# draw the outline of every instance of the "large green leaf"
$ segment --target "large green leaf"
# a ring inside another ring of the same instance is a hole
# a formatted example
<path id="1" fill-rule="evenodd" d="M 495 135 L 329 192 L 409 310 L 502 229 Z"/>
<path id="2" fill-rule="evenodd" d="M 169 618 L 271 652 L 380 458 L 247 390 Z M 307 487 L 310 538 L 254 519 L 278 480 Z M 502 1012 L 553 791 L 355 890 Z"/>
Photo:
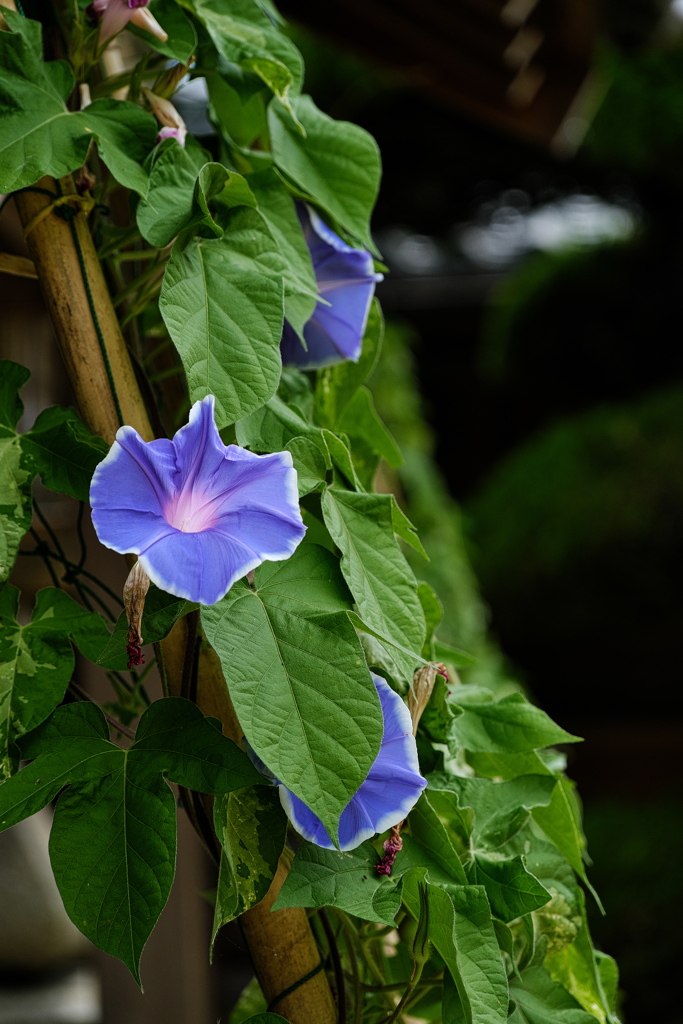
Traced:
<path id="1" fill-rule="evenodd" d="M 595 1018 L 584 1011 L 576 1000 L 560 985 L 554 982 L 546 970 L 542 967 L 536 966 L 523 971 L 520 978 L 512 978 L 510 986 L 510 995 L 518 1006 L 510 1018 L 510 1024 L 592 1024 Z"/>
<path id="2" fill-rule="evenodd" d="M 471 700 L 468 686 L 460 686 L 452 696 L 453 702 L 464 710 L 464 714 L 457 719 L 453 726 L 453 732 L 459 746 L 474 751 L 505 753 L 509 752 L 516 753 L 531 751 L 551 744 L 580 742 L 580 737 L 570 734 L 556 724 L 540 709 L 529 703 L 523 695 L 516 692 L 496 701 L 475 699 Z"/>
<path id="3" fill-rule="evenodd" d="M 346 615 L 351 602 L 335 557 L 316 545 L 304 544 L 284 563 L 265 563 L 256 570 L 254 590 L 241 581 L 215 606 L 202 609 L 202 620 L 207 637 L 219 656 L 234 705 L 248 740 L 268 768 L 319 816 L 331 837 L 335 838 L 340 814 L 363 781 L 379 750 L 383 724 L 378 698 L 357 637 Z"/>
<path id="4" fill-rule="evenodd" d="M 527 822 L 531 808 L 544 807 L 551 801 L 556 782 L 554 775 L 535 775 L 521 776 L 509 781 L 495 782 L 485 779 L 465 778 L 448 773 L 440 772 L 429 776 L 430 790 L 456 793 L 459 806 L 472 808 L 474 812 L 472 835 L 472 846 L 475 851 L 485 853 L 495 850 L 509 842 Z"/>
<path id="5" fill-rule="evenodd" d="M 143 194 L 146 186 L 146 174 L 141 165 L 154 144 L 157 128 L 153 118 L 134 104 L 112 99 L 98 99 L 83 111 L 69 112 L 66 102 L 74 86 L 72 68 L 64 61 L 43 62 L 40 24 L 8 10 L 4 16 L 11 31 L 0 31 L 0 83 L 5 109 L 0 130 L 0 192 L 9 192 L 31 185 L 45 174 L 59 178 L 77 169 L 83 163 L 92 138 L 97 142 L 100 155 L 120 183 Z"/>
<path id="6" fill-rule="evenodd" d="M 260 407 L 276 390 L 280 375 L 281 365 L 279 346 L 283 320 L 283 286 L 279 253 L 263 219 L 257 211 L 242 207 L 232 213 L 230 224 L 223 237 L 211 239 L 195 237 L 175 246 L 165 273 L 160 300 L 160 309 L 172 339 L 181 356 L 187 376 L 191 400 L 196 401 L 212 393 L 216 398 L 216 422 L 220 429 Z"/>
<path id="7" fill-rule="evenodd" d="M 28 736 L 21 746 L 22 757 L 36 759 L 0 787 L 0 831 L 7 828 L 43 807 L 65 788 L 57 803 L 50 843 L 50 854 L 55 877 L 67 912 L 78 928 L 100 948 L 122 959 L 139 982 L 139 962 L 144 945 L 168 897 L 174 873 L 176 840 L 175 799 L 164 778 L 199 792 L 224 793 L 259 782 L 260 776 L 247 757 L 188 701 L 168 697 L 153 703 L 140 720 L 134 745 L 125 751 L 109 741 L 106 721 L 95 704 L 79 703 L 59 708 L 49 720 Z"/>
<path id="8" fill-rule="evenodd" d="M 332 851 L 304 842 L 297 853 L 273 909 L 297 907 L 315 908 L 329 906 L 336 907 L 364 920 L 392 925 L 400 904 L 400 889 L 393 880 L 376 874 L 377 854 L 369 842 L 362 843 L 357 849 L 343 853 Z"/>
<path id="9" fill-rule="evenodd" d="M 533 874 L 528 871 L 522 857 L 502 858 L 476 853 L 472 870 L 472 882 L 485 886 L 493 914 L 508 923 L 518 917 L 543 907 L 551 899 L 551 895 Z"/>
<path id="10" fill-rule="evenodd" d="M 73 410 L 51 407 L 41 412 L 32 428 L 21 437 L 21 446 L 29 461 L 33 471 L 40 474 L 46 487 L 58 492 L 67 494 L 81 501 L 88 501 L 91 478 L 96 467 L 108 452 L 108 445 L 99 437 L 91 433 Z"/>
<path id="11" fill-rule="evenodd" d="M 228 8 L 222 0 L 192 0 L 192 6 L 207 29 L 217 50 L 225 59 L 253 72 L 263 80 L 276 96 L 288 104 L 289 91 L 299 89 L 303 76 L 303 63 L 300 53 L 288 37 L 276 27 L 259 5 L 250 0 L 232 0 Z"/>
<path id="12" fill-rule="evenodd" d="M 586 843 L 581 824 L 580 813 L 574 793 L 574 784 L 566 776 L 560 775 L 549 806 L 535 808 L 533 815 L 534 819 L 549 839 L 570 863 L 579 876 L 586 880 L 586 874 L 583 859 Z"/>
<path id="13" fill-rule="evenodd" d="M 342 554 L 341 568 L 352 592 L 361 620 L 380 636 L 399 647 L 394 656 L 409 680 L 419 661 L 426 631 L 424 615 L 417 593 L 415 578 L 395 539 L 392 510 L 393 498 L 389 495 L 355 493 L 331 487 L 323 494 L 322 507 L 326 526 Z M 402 653 L 406 648 L 417 653 L 416 659 Z"/>
<path id="14" fill-rule="evenodd" d="M 304 238 L 296 212 L 292 196 L 277 175 L 271 170 L 250 177 L 249 182 L 257 198 L 259 209 L 264 217 L 284 259 L 285 271 L 285 317 L 297 333 L 301 333 L 306 322 L 310 319 L 318 298 L 318 291 L 309 250 Z"/>
<path id="15" fill-rule="evenodd" d="M 463 1014 L 462 1020 L 469 1024 L 504 1024 L 507 1018 L 508 1002 L 508 985 L 485 891 L 481 886 L 454 886 L 447 891 L 427 882 L 429 921 L 429 935 L 454 981 L 462 1004 Z M 419 871 L 413 871 L 404 877 L 403 899 L 411 915 L 418 920 L 420 909 L 418 887 Z"/>
<path id="16" fill-rule="evenodd" d="M 192 214 L 194 202 L 194 192 L 198 169 L 190 153 L 173 138 L 163 141 L 155 150 L 150 167 L 147 189 L 136 210 L 137 225 L 144 238 L 156 247 L 166 246 L 187 223 Z"/>
<path id="17" fill-rule="evenodd" d="M 365 387 L 360 387 L 344 410 L 339 421 L 339 429 L 346 433 L 352 441 L 361 441 L 383 458 L 391 467 L 397 468 L 404 462 L 401 453 L 394 439 L 377 414 L 371 392 Z"/>
<path id="18" fill-rule="evenodd" d="M 345 121 L 336 121 L 318 109 L 310 96 L 299 96 L 292 103 L 293 112 L 306 131 L 303 136 L 284 107 L 276 99 L 269 105 L 268 118 L 273 156 L 276 166 L 296 185 L 348 232 L 368 248 L 372 248 L 369 220 L 376 198 L 381 174 L 380 155 L 375 141 L 363 128 Z"/>
<path id="19" fill-rule="evenodd" d="M 222 846 L 215 906 L 212 941 L 216 936 L 219 929 L 262 900 L 271 885 L 286 840 L 287 820 L 276 789 L 264 786 L 252 786 L 216 798 L 214 806 L 214 822 L 216 834 Z"/>

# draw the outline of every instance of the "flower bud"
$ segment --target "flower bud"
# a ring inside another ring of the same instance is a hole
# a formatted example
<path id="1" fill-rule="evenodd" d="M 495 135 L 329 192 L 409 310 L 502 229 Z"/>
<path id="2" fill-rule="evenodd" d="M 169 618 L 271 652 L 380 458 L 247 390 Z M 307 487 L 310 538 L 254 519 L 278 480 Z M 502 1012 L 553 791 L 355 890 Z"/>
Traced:
<path id="1" fill-rule="evenodd" d="M 143 664 L 144 658 L 141 649 L 143 642 L 141 631 L 141 622 L 144 609 L 145 599 L 150 583 L 150 578 L 142 567 L 140 561 L 136 561 L 129 574 L 123 589 L 123 596 L 124 606 L 129 626 L 126 649 L 128 656 L 128 668 Z"/>

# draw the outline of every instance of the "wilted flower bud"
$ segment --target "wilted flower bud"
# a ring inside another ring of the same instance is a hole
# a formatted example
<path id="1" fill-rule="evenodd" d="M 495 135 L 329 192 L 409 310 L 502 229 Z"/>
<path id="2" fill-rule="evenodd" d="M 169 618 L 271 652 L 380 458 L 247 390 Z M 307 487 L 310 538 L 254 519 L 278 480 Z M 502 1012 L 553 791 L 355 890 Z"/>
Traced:
<path id="1" fill-rule="evenodd" d="M 124 606 L 129 626 L 127 638 L 128 668 L 143 664 L 144 660 L 141 649 L 143 642 L 141 631 L 141 624 L 146 595 L 150 584 L 150 578 L 142 567 L 140 561 L 136 561 L 129 574 L 123 589 L 123 596 Z"/>

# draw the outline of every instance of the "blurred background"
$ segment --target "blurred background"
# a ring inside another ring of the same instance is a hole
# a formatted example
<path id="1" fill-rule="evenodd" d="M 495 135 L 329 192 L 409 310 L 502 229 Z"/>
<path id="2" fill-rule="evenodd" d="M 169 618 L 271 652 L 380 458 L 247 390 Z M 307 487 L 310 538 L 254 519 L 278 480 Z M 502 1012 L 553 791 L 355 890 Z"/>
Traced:
<path id="1" fill-rule="evenodd" d="M 675 980 L 683 949 L 679 920 L 683 906 L 683 701 L 681 695 L 683 641 L 683 350 L 679 338 L 683 287 L 683 4 L 661 0 L 535 0 L 433 2 L 426 0 L 285 0 L 281 5 L 307 61 L 307 86 L 327 113 L 362 124 L 376 137 L 383 155 L 384 177 L 373 230 L 390 273 L 378 290 L 389 324 L 383 360 L 372 383 L 377 403 L 407 456 L 398 481 L 433 560 L 413 567 L 443 595 L 448 639 L 478 656 L 478 681 L 504 688 L 515 678 L 547 712 L 587 741 L 569 752 L 569 769 L 583 799 L 593 881 L 606 907 L 604 918 L 593 905 L 591 925 L 595 942 L 619 961 L 626 1024 L 681 1024 L 683 1013 Z M 410 388 L 411 378 L 419 383 L 420 408 Z"/>
<path id="2" fill-rule="evenodd" d="M 683 1024 L 676 969 L 682 958 L 683 838 L 681 659 L 683 654 L 683 352 L 678 338 L 683 255 L 683 3 L 677 0 L 285 0 L 279 4 L 307 64 L 306 88 L 329 115 L 361 124 L 375 136 L 383 154 L 384 180 L 374 222 L 375 238 L 389 271 L 378 290 L 388 321 L 383 357 L 371 383 L 379 410 L 405 452 L 405 463 L 396 475 L 385 472 L 378 487 L 398 491 L 432 558 L 412 561 L 417 575 L 436 586 L 445 608 L 441 638 L 467 650 L 478 660 L 462 677 L 502 691 L 521 686 L 565 728 L 587 739 L 569 751 L 568 773 L 578 782 L 593 867 L 588 872 L 605 905 L 606 916 L 591 908 L 593 938 L 621 967 L 625 1024 Z M 204 964 L 209 910 L 190 903 L 182 891 L 212 887 L 211 872 L 191 836 L 181 836 L 182 878 L 142 964 L 150 983 L 144 1002 L 110 958 L 100 958 L 97 976 L 103 995 L 85 992 L 94 976 L 80 974 L 81 996 L 58 1016 L 53 988 L 32 1015 L 13 1000 L 13 950 L 0 946 L 0 1024 L 106 1022 L 186 1024 L 222 1018 L 250 973 L 237 928 L 222 935 L 212 974 Z M 1 355 L 32 366 L 24 430 L 44 404 L 70 401 L 34 282 L 0 276 L 4 314 L 0 327 Z M 69 551 L 72 511 L 60 499 L 47 514 Z M 24 251 L 10 207 L 0 223 L 3 250 Z M 179 927 L 186 937 L 183 973 L 164 974 Z M 45 585 L 37 559 L 24 558 L 21 571 L 29 590 Z M 119 587 L 120 560 L 102 565 Z M 23 856 L 19 847 L 3 855 L 7 864 Z M 67 951 L 74 939 L 67 930 L 59 941 Z"/>

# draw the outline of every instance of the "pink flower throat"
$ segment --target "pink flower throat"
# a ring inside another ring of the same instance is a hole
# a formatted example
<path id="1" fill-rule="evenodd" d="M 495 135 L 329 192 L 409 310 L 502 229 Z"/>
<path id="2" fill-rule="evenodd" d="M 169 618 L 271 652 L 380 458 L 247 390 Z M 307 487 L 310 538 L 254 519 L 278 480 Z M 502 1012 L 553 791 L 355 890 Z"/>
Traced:
<path id="1" fill-rule="evenodd" d="M 199 493 L 191 488 L 187 488 L 173 496 L 168 502 L 164 510 L 164 517 L 170 525 L 181 532 L 190 533 L 199 533 L 211 528 L 217 519 L 216 510 L 216 499 L 204 493 Z"/>

